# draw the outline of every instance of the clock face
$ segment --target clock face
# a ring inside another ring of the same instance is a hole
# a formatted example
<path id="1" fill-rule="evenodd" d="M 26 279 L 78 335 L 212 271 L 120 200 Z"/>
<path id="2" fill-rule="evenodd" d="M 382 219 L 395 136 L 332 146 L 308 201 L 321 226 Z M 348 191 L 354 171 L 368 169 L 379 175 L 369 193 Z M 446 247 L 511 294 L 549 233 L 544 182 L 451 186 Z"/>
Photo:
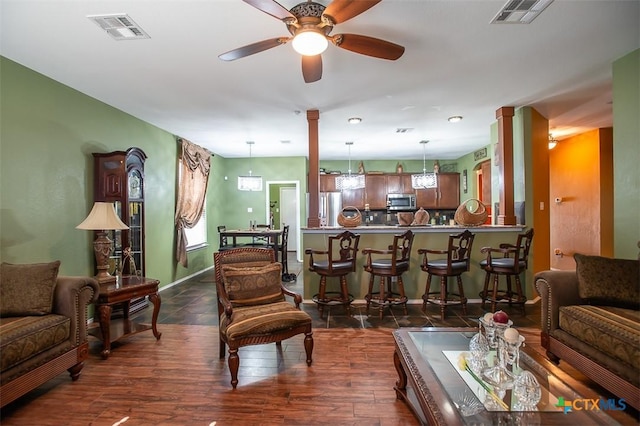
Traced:
<path id="1" fill-rule="evenodd" d="M 128 180 L 129 185 L 128 188 L 129 194 L 129 198 L 142 198 L 142 180 L 139 171 L 132 171 L 129 173 Z"/>

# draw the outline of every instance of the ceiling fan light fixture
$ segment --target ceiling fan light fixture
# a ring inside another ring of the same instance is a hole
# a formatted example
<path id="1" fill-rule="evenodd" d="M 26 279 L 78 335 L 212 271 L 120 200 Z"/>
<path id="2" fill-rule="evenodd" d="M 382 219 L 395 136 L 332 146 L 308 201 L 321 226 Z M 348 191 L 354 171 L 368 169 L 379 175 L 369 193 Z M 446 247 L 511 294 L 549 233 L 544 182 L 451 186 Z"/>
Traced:
<path id="1" fill-rule="evenodd" d="M 310 56 L 314 56 L 322 53 L 328 48 L 328 41 L 326 36 L 316 30 L 317 29 L 303 29 L 298 32 L 293 39 L 292 42 L 293 49 L 301 55 Z"/>

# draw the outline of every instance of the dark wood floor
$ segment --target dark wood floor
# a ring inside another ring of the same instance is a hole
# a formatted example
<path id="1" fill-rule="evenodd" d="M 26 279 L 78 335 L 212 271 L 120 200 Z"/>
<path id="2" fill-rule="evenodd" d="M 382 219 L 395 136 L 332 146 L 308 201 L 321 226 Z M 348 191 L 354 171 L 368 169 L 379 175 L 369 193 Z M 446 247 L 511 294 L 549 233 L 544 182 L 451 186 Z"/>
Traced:
<path id="1" fill-rule="evenodd" d="M 375 311 L 368 317 L 362 305 L 355 305 L 352 317 L 347 317 L 341 307 L 332 308 L 322 320 L 314 304 L 305 304 L 303 308 L 314 318 L 314 350 L 312 367 L 306 366 L 302 335 L 284 342 L 280 351 L 274 344 L 240 348 L 239 389 L 232 391 L 226 359 L 218 359 L 218 344 L 215 290 L 211 271 L 200 275 L 161 292 L 162 304 L 158 327 L 163 336 L 158 342 L 149 331 L 113 343 L 111 357 L 105 361 L 100 358 L 101 343 L 91 337 L 91 352 L 79 381 L 71 382 L 67 374 L 63 374 L 1 410 L 1 425 L 115 425 L 217 425 L 417 425 L 417 421 L 403 402 L 396 400 L 393 388 L 398 377 L 392 362 L 393 346 L 392 331 L 398 327 L 413 326 L 474 326 L 477 318 L 484 312 L 479 305 L 470 305 L 466 316 L 457 308 L 449 309 L 446 321 L 441 321 L 437 308 L 430 308 L 425 315 L 418 306 L 410 306 L 406 317 L 399 308 L 387 313 L 381 321 Z M 526 314 L 500 306 L 510 313 L 515 325 L 527 336 L 527 343 L 541 351 L 539 343 L 539 305 L 526 307 Z M 149 321 L 152 310 L 148 308 L 135 315 L 139 321 Z M 299 273 L 301 265 L 293 261 L 289 272 Z M 302 284 L 300 278 L 289 286 L 300 291 Z"/>

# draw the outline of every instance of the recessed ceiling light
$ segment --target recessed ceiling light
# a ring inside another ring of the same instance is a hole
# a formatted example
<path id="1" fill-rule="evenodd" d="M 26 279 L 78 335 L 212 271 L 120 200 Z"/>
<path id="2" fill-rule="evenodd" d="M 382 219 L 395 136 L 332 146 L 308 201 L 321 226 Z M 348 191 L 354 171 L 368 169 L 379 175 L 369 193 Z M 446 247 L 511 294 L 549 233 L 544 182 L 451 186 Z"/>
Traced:
<path id="1" fill-rule="evenodd" d="M 348 119 L 348 122 L 351 124 L 360 124 L 358 123 L 362 122 L 362 118 L 356 117 L 352 117 Z"/>
<path id="2" fill-rule="evenodd" d="M 463 118 L 462 116 L 452 116 L 448 118 L 448 120 L 449 122 L 454 123 L 461 121 Z"/>

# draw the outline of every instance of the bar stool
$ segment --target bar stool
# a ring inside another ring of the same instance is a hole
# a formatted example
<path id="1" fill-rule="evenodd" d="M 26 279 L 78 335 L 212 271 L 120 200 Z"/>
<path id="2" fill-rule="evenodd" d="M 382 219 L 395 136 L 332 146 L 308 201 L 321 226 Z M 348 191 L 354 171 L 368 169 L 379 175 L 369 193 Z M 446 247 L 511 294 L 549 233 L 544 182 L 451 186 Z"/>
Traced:
<path id="1" fill-rule="evenodd" d="M 309 271 L 314 272 L 320 275 L 319 292 L 311 298 L 317 305 L 320 312 L 320 317 L 323 318 L 324 310 L 324 306 L 337 305 L 344 305 L 347 315 L 350 315 L 350 305 L 355 298 L 348 291 L 346 276 L 351 272 L 355 272 L 356 258 L 360 236 L 349 231 L 345 231 L 340 234 L 328 237 L 328 249 L 324 250 L 306 249 L 304 253 L 309 255 Z M 326 292 L 326 286 L 327 277 L 340 277 L 340 292 Z M 320 256 L 324 259 L 319 260 L 313 256 Z"/>
<path id="2" fill-rule="evenodd" d="M 393 243 L 385 250 L 380 250 L 368 248 L 363 250 L 363 254 L 367 255 L 366 263 L 363 270 L 370 273 L 370 278 L 368 292 L 365 297 L 367 304 L 367 315 L 371 303 L 379 306 L 379 311 L 380 319 L 382 319 L 384 308 L 388 306 L 391 310 L 391 305 L 402 305 L 404 314 L 407 315 L 407 298 L 404 291 L 404 287 L 402 277 L 402 273 L 409 271 L 411 250 L 414 234 L 409 229 L 405 233 L 394 236 Z M 374 280 L 376 276 L 380 276 L 380 285 L 378 294 L 373 293 Z M 398 294 L 392 291 L 392 278 L 396 278 L 398 286 Z M 391 257 L 379 258 L 372 257 L 372 254 L 379 255 L 391 255 Z M 385 291 L 385 280 L 387 287 Z"/>
<path id="3" fill-rule="evenodd" d="M 470 256 L 475 235 L 468 230 L 461 233 L 449 235 L 448 248 L 445 250 L 423 249 L 418 249 L 418 254 L 423 255 L 421 269 L 428 273 L 426 284 L 425 292 L 422 297 L 423 300 L 422 309 L 426 314 L 426 307 L 427 303 L 436 304 L 440 306 L 440 312 L 441 320 L 445 320 L 445 307 L 453 305 L 461 305 L 463 314 L 466 315 L 466 309 L 467 299 L 464 294 L 464 290 L 461 277 L 462 273 L 469 271 L 470 265 Z M 458 293 L 450 293 L 447 288 L 448 282 L 448 278 L 456 276 L 458 287 Z M 440 276 L 440 292 L 430 292 L 432 275 Z M 434 259 L 435 258 L 428 259 L 428 254 L 441 255 L 446 255 L 446 258 Z"/>
<path id="4" fill-rule="evenodd" d="M 486 254 L 486 259 L 480 262 L 480 267 L 486 271 L 486 274 L 483 291 L 479 294 L 482 300 L 482 307 L 484 308 L 486 300 L 491 302 L 491 312 L 495 312 L 496 304 L 501 301 L 506 300 L 510 306 L 513 303 L 520 304 L 524 313 L 524 305 L 526 301 L 526 297 L 523 293 L 519 274 L 526 270 L 528 265 L 528 255 L 535 230 L 531 229 L 523 233 L 519 234 L 515 245 L 507 243 L 500 244 L 499 248 L 483 247 L 480 252 Z M 500 274 L 506 276 L 507 287 L 506 290 L 499 290 L 499 278 Z M 511 280 L 511 276 L 515 277 L 516 288 L 514 293 L 512 287 Z M 491 280 L 491 275 L 493 275 L 493 286 L 491 292 L 489 289 L 489 284 Z M 499 253 L 503 257 L 493 257 L 492 253 Z"/>

